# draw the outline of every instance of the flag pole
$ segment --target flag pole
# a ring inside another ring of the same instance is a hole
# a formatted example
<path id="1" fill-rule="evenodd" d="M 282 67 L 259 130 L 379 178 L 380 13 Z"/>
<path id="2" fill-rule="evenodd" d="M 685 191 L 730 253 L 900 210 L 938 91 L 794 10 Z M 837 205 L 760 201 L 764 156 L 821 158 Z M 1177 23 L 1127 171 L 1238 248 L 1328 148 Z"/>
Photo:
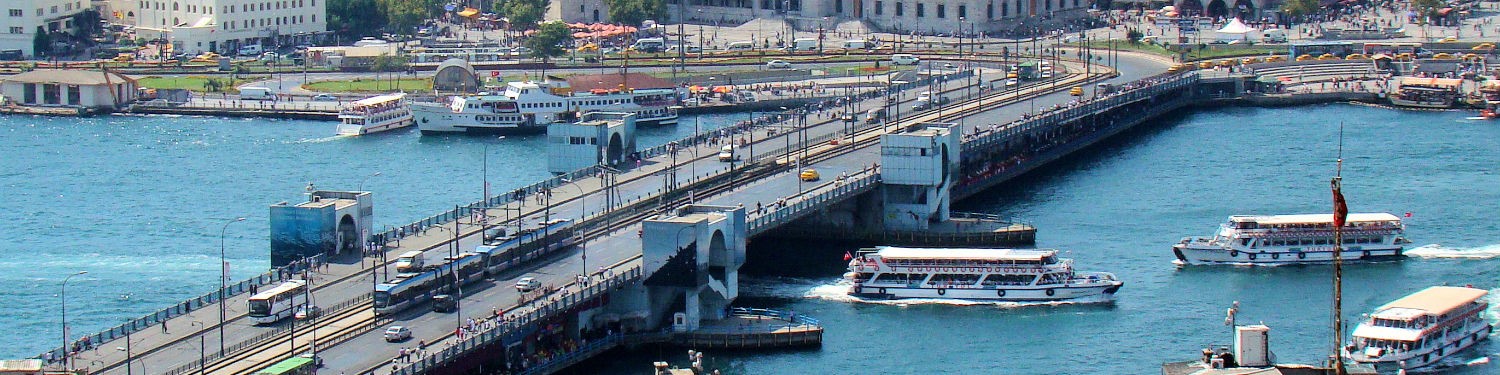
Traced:
<path id="1" fill-rule="evenodd" d="M 1331 187 L 1333 199 L 1333 214 L 1332 221 L 1334 226 L 1333 269 L 1333 306 L 1334 338 L 1333 369 L 1335 375 L 1346 375 L 1347 371 L 1342 357 L 1343 345 L 1342 292 L 1342 230 L 1348 213 L 1347 204 L 1341 192 L 1341 182 L 1343 130 L 1343 125 L 1341 121 L 1339 131 L 1338 156 L 1336 160 L 1336 172 L 1331 181 Z"/>

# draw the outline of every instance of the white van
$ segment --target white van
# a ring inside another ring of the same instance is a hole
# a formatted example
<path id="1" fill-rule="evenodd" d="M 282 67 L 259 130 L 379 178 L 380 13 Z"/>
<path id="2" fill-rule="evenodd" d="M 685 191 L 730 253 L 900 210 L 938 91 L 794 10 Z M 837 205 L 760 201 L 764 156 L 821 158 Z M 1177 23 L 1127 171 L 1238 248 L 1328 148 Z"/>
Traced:
<path id="1" fill-rule="evenodd" d="M 754 43 L 750 41 L 739 41 L 737 42 L 732 42 L 727 45 L 725 49 L 727 51 L 749 51 L 754 50 Z"/>
<path id="2" fill-rule="evenodd" d="M 662 51 L 666 46 L 665 38 L 643 38 L 638 40 L 633 44 L 631 45 L 630 49 L 637 51 L 652 53 Z"/>
<path id="3" fill-rule="evenodd" d="M 419 271 L 424 267 L 424 259 L 422 251 L 410 251 L 400 255 L 396 261 L 396 269 L 398 273 L 414 272 Z"/>
<path id="4" fill-rule="evenodd" d="M 243 87 L 239 89 L 239 98 L 242 100 L 276 100 L 276 94 L 271 89 L 263 87 Z"/>
<path id="5" fill-rule="evenodd" d="M 238 53 L 239 56 L 260 56 L 263 52 L 262 46 L 258 45 L 247 45 L 239 48 Z"/>
<path id="6" fill-rule="evenodd" d="M 848 40 L 843 43 L 842 48 L 845 49 L 854 49 L 863 50 L 869 48 L 869 43 L 864 40 Z"/>
<path id="7" fill-rule="evenodd" d="M 1283 43 L 1287 42 L 1287 38 L 1285 30 L 1279 29 L 1266 29 L 1262 31 L 1262 41 L 1268 43 Z"/>
<path id="8" fill-rule="evenodd" d="M 799 38 L 793 40 L 792 44 L 789 46 L 789 50 L 794 51 L 816 51 L 818 48 L 818 43 L 817 39 L 811 38 Z"/>
<path id="9" fill-rule="evenodd" d="M 896 65 L 916 65 L 921 61 L 916 56 L 909 54 L 894 54 L 891 59 L 892 63 Z"/>

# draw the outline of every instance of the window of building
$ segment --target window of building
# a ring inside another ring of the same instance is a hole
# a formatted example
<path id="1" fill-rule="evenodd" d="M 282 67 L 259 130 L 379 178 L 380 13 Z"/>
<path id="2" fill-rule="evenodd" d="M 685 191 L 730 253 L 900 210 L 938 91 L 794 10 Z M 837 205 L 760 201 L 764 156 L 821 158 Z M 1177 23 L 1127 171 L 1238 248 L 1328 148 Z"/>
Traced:
<path id="1" fill-rule="evenodd" d="M 835 0 L 835 13 L 843 14 L 844 5 L 844 1 L 842 0 Z"/>
<path id="2" fill-rule="evenodd" d="M 874 4 L 874 14 L 877 15 L 883 15 L 883 2 L 879 0 L 877 0 Z"/>
<path id="3" fill-rule="evenodd" d="M 172 10 L 174 11 L 178 11 L 180 6 L 180 4 L 176 2 L 173 2 L 172 5 Z"/>
<path id="4" fill-rule="evenodd" d="M 56 5 L 50 7 L 50 13 L 54 13 L 54 14 L 59 12 L 59 10 L 58 6 L 54 6 Z"/>
<path id="5" fill-rule="evenodd" d="M 1044 0 L 1045 8 L 1045 10 L 1050 11 L 1052 10 L 1053 6 L 1052 1 L 1050 0 Z"/>
<path id="6" fill-rule="evenodd" d="M 900 17 L 904 16 L 904 5 L 903 3 L 899 1 L 895 3 L 895 16 Z"/>
<path id="7" fill-rule="evenodd" d="M 968 17 L 967 12 L 967 6 L 965 5 L 958 5 L 958 17 L 962 18 L 966 18 Z"/>
<path id="8" fill-rule="evenodd" d="M 946 18 L 946 8 L 944 4 L 939 4 L 936 6 L 937 14 L 937 18 Z"/>
<path id="9" fill-rule="evenodd" d="M 986 15 L 988 20 L 992 20 L 995 18 L 994 11 L 994 5 L 995 4 L 991 3 L 987 5 L 986 10 Z M 1002 7 L 1004 7 L 1004 4 L 1002 4 Z"/>
<path id="10" fill-rule="evenodd" d="M 22 27 L 10 27 L 9 29 L 9 33 L 12 34 L 23 34 L 24 32 L 24 28 Z"/>
<path id="11" fill-rule="evenodd" d="M 9 16 L 14 17 L 21 17 L 25 14 L 24 13 L 21 9 L 10 9 L 9 12 Z"/>
<path id="12" fill-rule="evenodd" d="M 916 17 L 919 18 L 925 17 L 925 4 L 920 3 L 916 3 Z"/>

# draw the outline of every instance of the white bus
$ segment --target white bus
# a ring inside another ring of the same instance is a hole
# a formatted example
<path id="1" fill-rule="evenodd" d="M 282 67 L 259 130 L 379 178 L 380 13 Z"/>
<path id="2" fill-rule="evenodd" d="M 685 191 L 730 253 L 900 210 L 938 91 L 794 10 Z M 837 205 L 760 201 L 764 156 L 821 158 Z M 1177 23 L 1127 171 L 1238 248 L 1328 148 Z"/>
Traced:
<path id="1" fill-rule="evenodd" d="M 289 280 L 272 289 L 259 292 L 250 298 L 248 302 L 249 317 L 257 324 L 270 324 L 292 316 L 297 308 L 307 304 L 307 296 L 306 281 L 300 280 Z"/>

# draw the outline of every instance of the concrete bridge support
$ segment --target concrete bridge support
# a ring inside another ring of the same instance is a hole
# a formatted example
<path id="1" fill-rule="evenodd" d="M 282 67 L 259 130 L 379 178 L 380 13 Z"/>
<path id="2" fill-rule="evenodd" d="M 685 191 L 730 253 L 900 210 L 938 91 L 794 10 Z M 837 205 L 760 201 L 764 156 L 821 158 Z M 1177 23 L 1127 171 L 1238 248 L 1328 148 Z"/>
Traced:
<path id="1" fill-rule="evenodd" d="M 640 316 L 645 319 L 646 329 L 656 329 L 669 313 L 672 317 L 670 323 L 676 331 L 691 331 L 697 329 L 703 320 L 719 320 L 727 317 L 728 306 L 738 295 L 738 271 L 745 261 L 747 229 L 744 207 L 730 206 L 686 205 L 665 216 L 643 221 L 642 242 L 645 279 L 639 288 L 628 288 L 620 293 L 624 303 L 611 307 L 633 309 L 621 312 L 629 316 Z"/>
<path id="2" fill-rule="evenodd" d="M 308 201 L 292 205 L 284 201 L 270 206 L 271 253 L 271 267 L 280 267 L 300 259 L 317 255 L 359 254 L 372 232 L 373 214 L 373 200 L 370 192 L 354 191 L 331 191 L 317 190 L 309 183 Z"/>
<path id="3" fill-rule="evenodd" d="M 926 230 L 934 223 L 949 220 L 951 200 L 950 189 L 960 169 L 961 133 L 956 124 L 919 123 L 897 132 L 883 135 L 881 143 L 882 213 L 884 228 L 895 230 Z"/>

